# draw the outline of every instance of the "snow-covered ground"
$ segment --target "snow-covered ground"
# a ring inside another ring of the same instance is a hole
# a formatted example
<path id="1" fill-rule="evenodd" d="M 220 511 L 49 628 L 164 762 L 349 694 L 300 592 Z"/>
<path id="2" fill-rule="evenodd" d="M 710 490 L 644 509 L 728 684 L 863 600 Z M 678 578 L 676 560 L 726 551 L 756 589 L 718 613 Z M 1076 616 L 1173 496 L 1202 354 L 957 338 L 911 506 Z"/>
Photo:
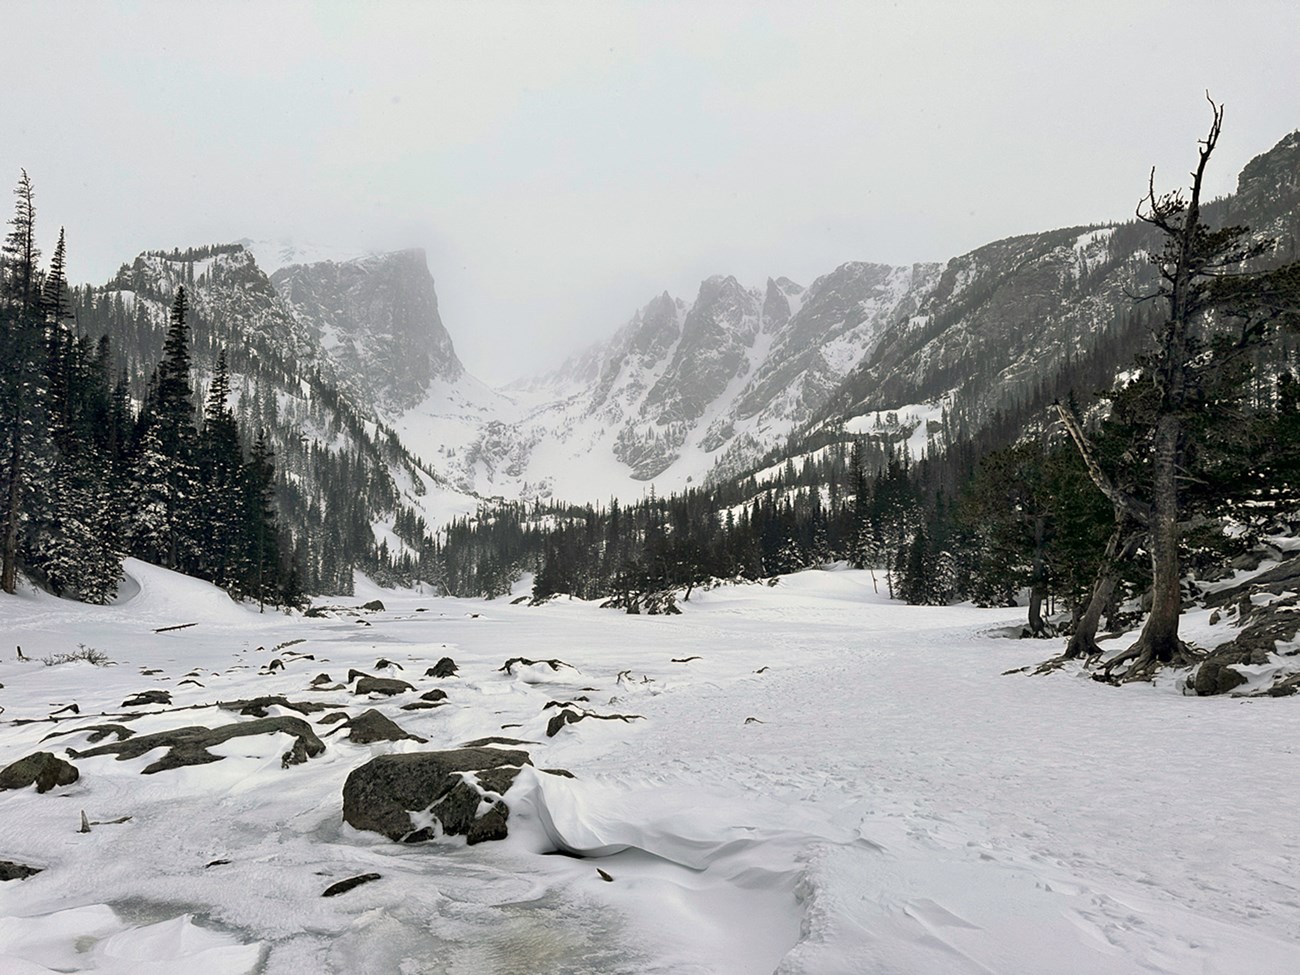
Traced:
<path id="1" fill-rule="evenodd" d="M 631 617 L 567 599 L 536 607 L 363 590 L 346 605 L 382 598 L 386 611 L 313 619 L 252 612 L 202 584 L 136 562 L 119 605 L 93 609 L 33 593 L 0 599 L 0 622 L 10 642 L 0 655 L 0 768 L 36 750 L 86 749 L 87 732 L 42 740 L 131 710 L 159 712 L 129 723 L 139 732 L 246 720 L 214 703 L 271 694 L 327 703 L 354 714 L 373 706 L 428 741 L 356 745 L 335 734 L 320 757 L 282 769 L 289 736 L 238 737 L 217 748 L 222 762 L 140 775 L 158 753 L 120 762 L 110 756 L 76 759 L 80 781 L 41 795 L 32 788 L 0 793 L 0 858 L 44 868 L 32 878 L 0 883 L 0 971 L 154 973 L 770 973 L 1201 973 L 1263 975 L 1300 972 L 1300 711 L 1294 699 L 1183 698 L 1168 686 L 1109 687 L 1075 675 L 1002 675 L 1047 656 L 1052 646 L 990 635 L 1018 618 L 1014 610 L 921 609 L 888 602 L 863 571 L 805 571 L 778 582 L 693 593 L 682 617 Z M 508 794 L 510 838 L 469 847 L 457 839 L 405 846 L 342 824 L 340 791 L 347 773 L 377 754 L 447 747 L 492 734 L 524 739 L 537 767 L 570 769 L 573 780 L 524 771 Z M 350 667 L 410 681 L 418 691 L 376 701 L 308 687 L 319 672 L 343 682 Z M 632 722 L 585 720 L 546 738 L 547 702 L 584 696 L 594 712 L 643 715 Z M 81 643 L 104 651 L 116 665 L 39 663 Z M 168 689 L 178 710 L 121 707 L 129 694 Z M 447 706 L 416 712 L 399 708 L 436 685 L 449 693 Z M 320 894 L 338 880 L 374 871 L 381 879 L 327 900 Z M 455 658 L 460 675 L 440 681 L 420 676 L 443 655 Z M 563 659 L 570 668 L 499 667 L 516 656 Z M 559 844 L 600 858 L 542 855 Z M 81 714 L 28 724 L 76 702 Z M 81 810 L 98 826 L 78 833 Z M 404 669 L 375 670 L 381 656 Z"/>

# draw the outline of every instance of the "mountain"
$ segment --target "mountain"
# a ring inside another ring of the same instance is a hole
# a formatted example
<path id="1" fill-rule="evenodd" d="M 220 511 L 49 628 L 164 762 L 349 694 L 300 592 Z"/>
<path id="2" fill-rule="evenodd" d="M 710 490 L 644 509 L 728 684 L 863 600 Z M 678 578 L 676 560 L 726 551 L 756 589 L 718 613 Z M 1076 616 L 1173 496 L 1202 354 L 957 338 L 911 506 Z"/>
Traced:
<path id="1" fill-rule="evenodd" d="M 299 324 L 305 326 L 315 344 L 328 357 L 347 386 L 364 402 L 389 412 L 399 412 L 419 402 L 433 381 L 454 383 L 465 373 L 440 317 L 434 285 L 423 250 L 408 250 L 341 261 L 330 261 L 284 266 L 273 273 L 270 281 Z"/>
<path id="2" fill-rule="evenodd" d="M 143 400 L 149 375 L 161 357 L 168 312 L 177 289 L 185 285 L 190 297 L 191 352 L 196 382 L 194 403 L 201 404 L 219 352 L 225 350 L 231 374 L 231 404 L 250 441 L 258 429 L 266 429 L 275 456 L 277 505 L 310 591 L 350 591 L 354 567 L 383 575 L 395 568 L 388 559 L 419 548 L 423 532 L 418 519 L 431 526 L 476 507 L 477 499 L 457 491 L 404 448 L 350 381 L 347 358 L 331 354 L 316 323 L 286 304 L 247 248 L 237 244 L 141 253 L 103 286 L 79 288 L 74 298 L 78 327 L 89 336 L 108 335 L 135 400 Z"/>
<path id="3" fill-rule="evenodd" d="M 357 567 L 398 582 L 442 565 L 428 530 L 493 498 L 585 501 L 667 494 L 704 481 L 743 501 L 737 482 L 752 472 L 793 482 L 796 461 L 857 436 L 908 443 L 913 457 L 976 433 L 988 444 L 1013 439 L 1059 395 L 1089 396 L 1131 365 L 1160 309 L 1133 299 L 1156 285 L 1149 255 L 1159 242 L 1149 226 L 1134 221 L 1042 231 L 996 241 L 940 264 L 845 263 L 804 287 L 780 276 L 753 288 L 726 274 L 707 278 L 690 302 L 664 292 L 653 297 L 609 339 L 575 356 L 555 371 L 496 391 L 467 373 L 441 320 L 433 277 L 420 250 L 284 264 L 268 277 L 250 247 L 236 244 L 143 253 L 102 286 L 78 289 L 73 305 L 79 328 L 90 338 L 106 335 L 138 403 L 161 354 L 168 309 L 179 285 L 190 291 L 196 405 L 221 350 L 230 363 L 234 412 L 248 439 L 264 428 L 274 449 L 280 513 L 310 590 L 347 590 Z M 1245 223 L 1276 242 L 1263 263 L 1294 260 L 1300 235 L 1300 133 L 1293 133 L 1243 168 L 1235 194 L 1204 206 L 1210 224 Z M 522 557 L 522 548 L 492 565 L 493 587 Z M 1295 339 L 1282 338 L 1274 367 L 1294 356 Z M 838 447 L 819 456 L 842 467 L 846 451 Z M 273 261 L 305 256 L 303 250 L 278 249 Z"/>
<path id="4" fill-rule="evenodd" d="M 999 240 L 948 261 L 939 269 L 932 286 L 913 294 L 914 311 L 893 321 L 867 355 L 817 411 L 814 428 L 848 422 L 849 431 L 863 428 L 851 419 L 889 410 L 907 410 L 921 404 L 945 404 L 971 430 L 1035 403 L 1045 405 L 1072 388 L 1085 397 L 1130 364 L 1160 309 L 1135 299 L 1156 289 L 1156 271 L 1148 255 L 1161 244 L 1152 228 L 1138 221 L 1123 223 L 1053 230 Z M 1204 204 L 1203 215 L 1209 225 L 1245 224 L 1259 237 L 1274 239 L 1273 251 L 1261 260 L 1276 264 L 1295 259 L 1300 238 L 1300 133 L 1292 133 L 1243 168 L 1235 194 Z"/>
<path id="5" fill-rule="evenodd" d="M 494 391 L 464 372 L 439 317 L 432 282 L 419 251 L 287 267 L 271 276 L 276 289 L 350 388 L 376 405 L 407 446 L 467 491 L 509 497 L 567 497 L 636 496 L 653 481 L 660 490 L 676 489 L 718 470 L 740 469 L 782 442 L 817 410 L 873 344 L 888 320 L 915 308 L 914 294 L 934 279 L 936 268 L 849 263 L 804 288 L 786 278 L 769 279 L 764 289 L 746 287 L 731 275 L 708 278 L 690 304 L 665 292 L 651 299 L 610 339 L 574 357 L 552 373 Z"/>

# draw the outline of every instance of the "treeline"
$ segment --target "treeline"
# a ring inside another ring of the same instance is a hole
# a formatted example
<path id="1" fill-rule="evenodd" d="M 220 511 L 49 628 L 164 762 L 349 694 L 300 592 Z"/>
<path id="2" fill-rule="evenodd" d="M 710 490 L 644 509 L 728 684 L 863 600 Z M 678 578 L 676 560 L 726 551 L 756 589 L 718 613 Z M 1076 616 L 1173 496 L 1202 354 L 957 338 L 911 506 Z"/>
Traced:
<path id="1" fill-rule="evenodd" d="M 219 584 L 236 595 L 267 603 L 294 605 L 302 601 L 301 579 L 274 508 L 275 467 L 265 428 L 241 428 L 229 406 L 230 382 L 224 355 L 220 356 L 203 408 L 197 409 L 191 368 L 187 294 L 183 286 L 176 291 L 160 359 L 150 373 L 139 408 L 129 393 L 130 383 L 108 336 L 93 340 L 73 324 L 63 231 L 47 268 L 42 269 L 35 239 L 36 214 L 32 184 L 24 171 L 16 190 L 17 204 L 0 256 L 0 555 L 0 588 L 13 593 L 21 570 L 56 594 L 102 603 L 116 594 L 123 556 L 135 556 Z"/>
<path id="2" fill-rule="evenodd" d="M 279 302 L 253 257 L 237 245 L 144 253 L 124 266 L 104 288 L 76 288 L 72 308 L 81 332 L 111 336 L 115 354 L 122 360 L 130 394 L 137 401 L 147 395 L 149 371 L 162 355 L 168 327 L 167 309 L 179 287 L 187 289 L 195 395 L 211 382 L 220 355 L 226 355 L 232 386 L 229 400 L 241 431 L 263 431 L 275 457 L 275 502 L 290 559 L 297 567 L 304 590 L 314 593 L 350 594 L 356 568 L 389 584 L 415 583 L 411 560 L 390 552 L 375 535 L 372 523 L 390 520 L 405 502 L 394 474 L 405 471 L 408 492 L 421 494 L 423 471 L 392 433 L 361 412 L 345 394 L 319 350 Z"/>
<path id="3" fill-rule="evenodd" d="M 1047 410 L 1039 410 L 1037 423 L 1025 415 L 996 429 L 1031 433 L 997 442 L 995 431 L 957 442 L 939 442 L 932 454 L 914 461 L 903 442 L 865 435 L 825 446 L 798 464 L 789 459 L 763 486 L 752 480 L 629 503 L 599 505 L 505 504 L 453 522 L 436 542 L 426 538 L 417 573 L 450 594 L 492 597 L 506 593 L 521 572 L 535 572 L 533 597 L 542 600 L 564 593 L 633 611 L 663 612 L 681 595 L 719 579 L 756 580 L 838 561 L 877 570 L 880 590 L 908 603 L 940 605 L 967 599 L 984 606 L 1013 606 L 1028 592 L 1027 631 L 1037 635 L 1071 631 L 1088 602 L 1115 524 L 1112 507 L 1091 479 L 1077 448 Z M 1188 458 L 1188 478 L 1197 483 L 1184 500 L 1199 524 L 1187 537 L 1188 569 L 1202 581 L 1221 577 L 1230 563 L 1272 529 L 1287 528 L 1300 512 L 1300 386 L 1284 368 L 1271 384 L 1254 386 L 1242 419 L 1220 426 Z M 1097 451 L 1108 464 L 1133 466 L 1129 480 L 1138 481 L 1142 460 L 1129 455 L 1134 441 L 1125 406 L 1086 426 Z M 1121 611 L 1151 583 L 1145 560 L 1128 558 L 1102 614 L 1114 626 L 1133 622 Z"/>

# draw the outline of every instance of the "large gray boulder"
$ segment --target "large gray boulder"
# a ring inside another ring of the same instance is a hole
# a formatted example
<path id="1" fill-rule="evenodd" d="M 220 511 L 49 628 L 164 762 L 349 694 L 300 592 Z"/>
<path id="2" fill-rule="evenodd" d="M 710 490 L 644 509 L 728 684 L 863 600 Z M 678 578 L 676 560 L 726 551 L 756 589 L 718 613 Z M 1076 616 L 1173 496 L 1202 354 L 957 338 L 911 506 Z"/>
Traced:
<path id="1" fill-rule="evenodd" d="M 39 794 L 55 788 L 72 784 L 79 778 L 79 769 L 50 752 L 38 751 L 15 762 L 0 771 L 0 790 L 19 789 L 35 785 Z"/>
<path id="2" fill-rule="evenodd" d="M 354 828 L 381 833 L 394 841 L 413 842 L 434 838 L 439 832 L 431 825 L 423 825 L 413 820 L 411 813 L 426 813 L 440 824 L 442 834 L 464 836 L 469 844 L 505 838 L 509 811 L 501 797 L 510 787 L 522 766 L 532 764 L 527 751 L 479 747 L 378 756 L 350 773 L 343 787 L 343 817 Z M 479 807 L 486 801 L 490 807 L 480 816 Z"/>

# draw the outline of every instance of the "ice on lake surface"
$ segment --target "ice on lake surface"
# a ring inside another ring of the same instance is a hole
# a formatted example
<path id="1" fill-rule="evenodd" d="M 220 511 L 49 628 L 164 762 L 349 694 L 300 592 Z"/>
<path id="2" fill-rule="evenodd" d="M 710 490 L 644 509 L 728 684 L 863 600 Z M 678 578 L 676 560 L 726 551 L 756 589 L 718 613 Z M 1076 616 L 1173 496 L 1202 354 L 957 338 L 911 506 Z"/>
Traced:
<path id="1" fill-rule="evenodd" d="M 359 588 L 348 607 L 380 597 L 385 611 L 316 618 L 255 612 L 205 585 L 135 561 L 118 604 L 91 608 L 30 592 L 0 599 L 0 625 L 31 662 L 0 651 L 0 765 L 37 751 L 87 750 L 89 732 L 47 736 L 152 711 L 127 723 L 139 733 L 247 720 L 215 703 L 273 694 L 330 706 L 305 717 L 328 746 L 322 756 L 284 768 L 290 735 L 231 738 L 213 763 L 141 775 L 160 756 L 75 758 L 80 780 L 40 796 L 34 789 L 0 793 L 0 858 L 43 868 L 32 878 L 0 884 L 0 971 L 245 973 L 825 973 L 850 972 L 1291 973 L 1300 970 L 1300 846 L 1293 811 L 1300 806 L 1300 713 L 1292 700 L 1185 699 L 1170 683 L 1114 689 L 1066 671 L 1043 679 L 1002 673 L 1049 656 L 1056 645 L 994 636 L 1019 618 L 1016 610 L 905 607 L 875 592 L 867 572 L 806 571 L 767 585 L 695 590 L 681 617 L 628 616 L 569 599 L 534 607 Z M 350 771 L 378 754 L 444 748 L 495 734 L 523 740 L 538 769 L 568 769 L 575 779 L 525 771 L 508 794 L 510 838 L 467 848 L 458 838 L 405 846 L 341 822 L 341 786 Z M 334 709 L 355 715 L 372 706 L 424 739 L 359 745 L 315 722 Z M 390 698 L 309 689 L 322 671 L 341 684 L 350 668 L 412 682 L 417 690 Z M 553 701 L 636 720 L 584 720 L 546 736 Z M 103 650 L 116 664 L 41 666 L 40 658 L 84 644 Z M 146 689 L 169 690 L 175 708 L 120 706 Z M 320 894 L 337 881 L 370 872 L 382 878 L 330 899 Z M 433 710 L 400 710 L 435 686 L 448 700 Z M 518 657 L 562 660 L 574 668 L 500 667 Z M 460 665 L 455 678 L 421 676 L 443 655 Z M 1206 616 L 1191 613 L 1184 630 L 1205 644 Z M 74 701 L 82 713 L 43 720 Z M 78 833 L 81 809 L 98 825 Z"/>

